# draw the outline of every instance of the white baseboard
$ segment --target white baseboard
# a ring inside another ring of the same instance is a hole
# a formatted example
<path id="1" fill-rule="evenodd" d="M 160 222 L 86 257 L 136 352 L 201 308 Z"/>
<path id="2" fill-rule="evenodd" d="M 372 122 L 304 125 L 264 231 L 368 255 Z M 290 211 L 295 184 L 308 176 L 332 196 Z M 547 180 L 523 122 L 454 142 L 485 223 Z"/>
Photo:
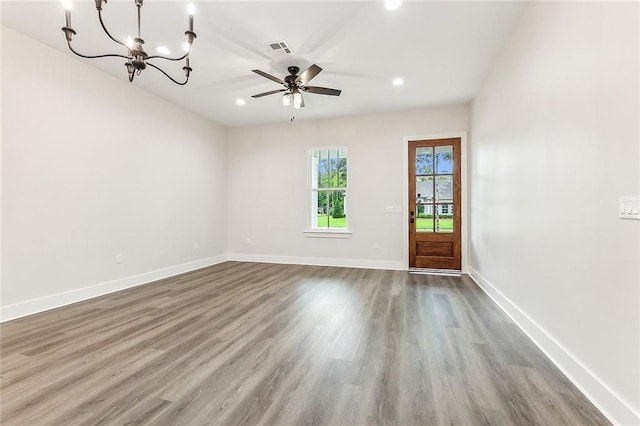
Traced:
<path id="1" fill-rule="evenodd" d="M 56 294 L 11 305 L 0 307 L 0 322 L 3 322 L 52 309 L 100 296 L 121 290 L 134 287 L 172 276 L 214 265 L 228 260 L 228 256 L 226 254 L 144 273 L 70 291 Z"/>
<path id="2" fill-rule="evenodd" d="M 279 256 L 251 254 L 236 254 L 229 254 L 228 260 L 235 261 L 255 262 L 262 263 L 291 264 L 318 266 L 345 267 L 372 269 L 395 270 L 405 270 L 404 261 L 384 261 L 356 259 L 328 258 L 303 257 L 291 256 Z"/>
<path id="3" fill-rule="evenodd" d="M 630 405 L 583 364 L 577 358 L 530 317 L 476 271 L 473 267 L 469 266 L 469 275 L 478 285 L 520 328 L 538 347 L 574 384 L 614 425 L 640 425 L 640 415 Z"/>

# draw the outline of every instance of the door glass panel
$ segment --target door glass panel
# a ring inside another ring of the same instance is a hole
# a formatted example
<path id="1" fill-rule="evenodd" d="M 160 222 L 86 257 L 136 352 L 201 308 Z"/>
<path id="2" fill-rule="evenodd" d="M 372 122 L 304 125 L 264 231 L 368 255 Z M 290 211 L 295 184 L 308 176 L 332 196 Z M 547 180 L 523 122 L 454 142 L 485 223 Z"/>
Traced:
<path id="1" fill-rule="evenodd" d="M 417 176 L 416 179 L 416 204 L 424 203 L 428 203 L 433 202 L 434 178 L 433 176 Z"/>
<path id="2" fill-rule="evenodd" d="M 436 146 L 435 149 L 435 154 L 436 174 L 453 174 L 453 146 Z"/>
<path id="3" fill-rule="evenodd" d="M 416 175 L 420 175 L 433 174 L 434 169 L 433 164 L 433 147 L 425 147 L 423 148 L 416 148 L 416 164 L 415 171 Z"/>
<path id="4" fill-rule="evenodd" d="M 416 227 L 416 232 L 434 232 L 434 225 L 433 204 L 421 204 L 416 206 L 417 210 Z"/>
<path id="5" fill-rule="evenodd" d="M 449 233 L 453 232 L 453 204 L 436 204 L 435 219 L 435 232 L 445 233 Z"/>
<path id="6" fill-rule="evenodd" d="M 453 202 L 453 175 L 446 175 L 442 176 L 435 176 L 435 182 L 436 202 Z"/>

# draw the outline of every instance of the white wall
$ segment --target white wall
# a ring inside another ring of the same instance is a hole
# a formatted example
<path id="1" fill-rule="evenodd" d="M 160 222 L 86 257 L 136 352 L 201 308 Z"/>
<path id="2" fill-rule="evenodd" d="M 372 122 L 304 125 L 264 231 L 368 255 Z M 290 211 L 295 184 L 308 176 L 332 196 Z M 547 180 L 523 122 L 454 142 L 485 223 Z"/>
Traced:
<path id="1" fill-rule="evenodd" d="M 451 107 L 319 121 L 299 122 L 231 129 L 228 133 L 229 229 L 229 248 L 232 258 L 239 259 L 364 266 L 388 268 L 403 268 L 406 249 L 403 244 L 405 213 L 385 213 L 385 206 L 399 206 L 406 212 L 403 202 L 404 167 L 403 136 L 438 134 L 468 131 L 469 106 Z M 349 225 L 352 235 L 350 239 L 306 238 L 302 232 L 307 228 L 308 208 L 308 151 L 311 146 L 343 145 L 348 147 Z"/>
<path id="2" fill-rule="evenodd" d="M 618 220 L 618 196 L 640 194 L 639 71 L 638 3 L 586 2 L 534 2 L 527 10 L 472 106 L 471 154 L 471 260 L 477 279 L 482 284 L 609 417 L 621 424 L 639 424 L 640 402 L 640 221 Z"/>
<path id="3" fill-rule="evenodd" d="M 2 317 L 6 319 L 205 265 L 226 253 L 226 137 L 224 129 L 148 93 L 125 81 L 115 78 L 3 26 L 2 31 L 2 302 Z M 123 254 L 123 264 L 115 264 L 116 254 Z"/>

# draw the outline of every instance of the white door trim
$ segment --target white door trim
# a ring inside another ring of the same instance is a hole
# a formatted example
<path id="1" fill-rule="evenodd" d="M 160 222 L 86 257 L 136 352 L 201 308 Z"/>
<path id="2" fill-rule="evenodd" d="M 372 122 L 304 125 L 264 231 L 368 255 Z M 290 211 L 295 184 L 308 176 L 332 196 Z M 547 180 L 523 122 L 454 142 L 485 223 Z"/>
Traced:
<path id="1" fill-rule="evenodd" d="M 423 140 L 432 140 L 452 138 L 461 138 L 461 212 L 462 216 L 461 220 L 462 256 L 462 273 L 468 273 L 469 248 L 469 203 L 468 190 L 469 184 L 468 179 L 467 140 L 467 132 L 455 132 L 453 133 L 420 135 L 403 137 L 403 206 L 402 210 L 404 214 L 403 237 L 403 261 L 405 270 L 409 270 L 409 257 L 408 253 L 409 237 L 408 211 L 407 210 L 409 197 L 408 174 L 408 145 L 409 141 Z"/>

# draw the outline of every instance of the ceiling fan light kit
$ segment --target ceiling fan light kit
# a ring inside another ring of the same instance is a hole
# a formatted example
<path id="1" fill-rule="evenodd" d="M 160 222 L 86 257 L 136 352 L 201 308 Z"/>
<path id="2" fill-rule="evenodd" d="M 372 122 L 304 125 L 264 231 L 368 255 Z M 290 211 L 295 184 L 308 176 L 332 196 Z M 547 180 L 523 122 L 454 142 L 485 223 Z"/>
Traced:
<path id="1" fill-rule="evenodd" d="M 113 41 L 126 48 L 127 55 L 117 54 L 85 55 L 78 52 L 71 45 L 73 38 L 77 33 L 71 26 L 71 5 L 70 1 L 65 2 L 65 27 L 61 28 L 65 34 L 68 47 L 74 54 L 83 58 L 92 59 L 110 57 L 126 58 L 125 66 L 127 70 L 130 82 L 148 66 L 158 70 L 173 82 L 179 85 L 185 85 L 188 81 L 192 70 L 189 59 L 192 43 L 197 36 L 193 31 L 193 26 L 195 9 L 192 3 L 188 5 L 188 30 L 184 32 L 187 39 L 185 43 L 185 54 L 179 57 L 173 58 L 157 55 L 149 56 L 144 49 L 144 41 L 141 37 L 141 9 L 143 5 L 143 0 L 133 0 L 137 9 L 137 37 L 133 38 L 129 37 L 125 42 L 118 40 L 110 34 L 102 18 L 102 9 L 108 0 L 95 0 L 99 23 L 107 36 Z M 148 61 L 154 59 L 159 59 L 176 62 L 185 60 L 185 64 L 182 68 L 185 74 L 185 80 L 179 82 L 158 66 Z"/>
<path id="2" fill-rule="evenodd" d="M 286 93 L 284 94 L 283 95 L 283 99 L 282 97 L 283 105 L 284 107 L 288 107 L 291 106 L 292 100 L 292 94 L 290 93 Z"/>
<path id="3" fill-rule="evenodd" d="M 284 88 L 258 94 L 251 97 L 258 98 L 269 95 L 284 92 L 282 99 L 282 104 L 286 107 L 293 106 L 294 109 L 299 109 L 305 106 L 302 92 L 334 96 L 340 96 L 342 90 L 313 86 L 307 86 L 306 84 L 320 73 L 323 69 L 314 64 L 298 75 L 300 69 L 296 66 L 291 66 L 287 68 L 289 75 L 285 76 L 284 80 L 257 69 L 251 71 L 257 74 L 284 86 Z"/>
<path id="4" fill-rule="evenodd" d="M 283 94 L 283 106 L 288 107 L 292 105 L 294 109 L 299 109 L 304 107 L 304 101 L 301 94 L 297 88 L 295 88 L 291 91 Z"/>

